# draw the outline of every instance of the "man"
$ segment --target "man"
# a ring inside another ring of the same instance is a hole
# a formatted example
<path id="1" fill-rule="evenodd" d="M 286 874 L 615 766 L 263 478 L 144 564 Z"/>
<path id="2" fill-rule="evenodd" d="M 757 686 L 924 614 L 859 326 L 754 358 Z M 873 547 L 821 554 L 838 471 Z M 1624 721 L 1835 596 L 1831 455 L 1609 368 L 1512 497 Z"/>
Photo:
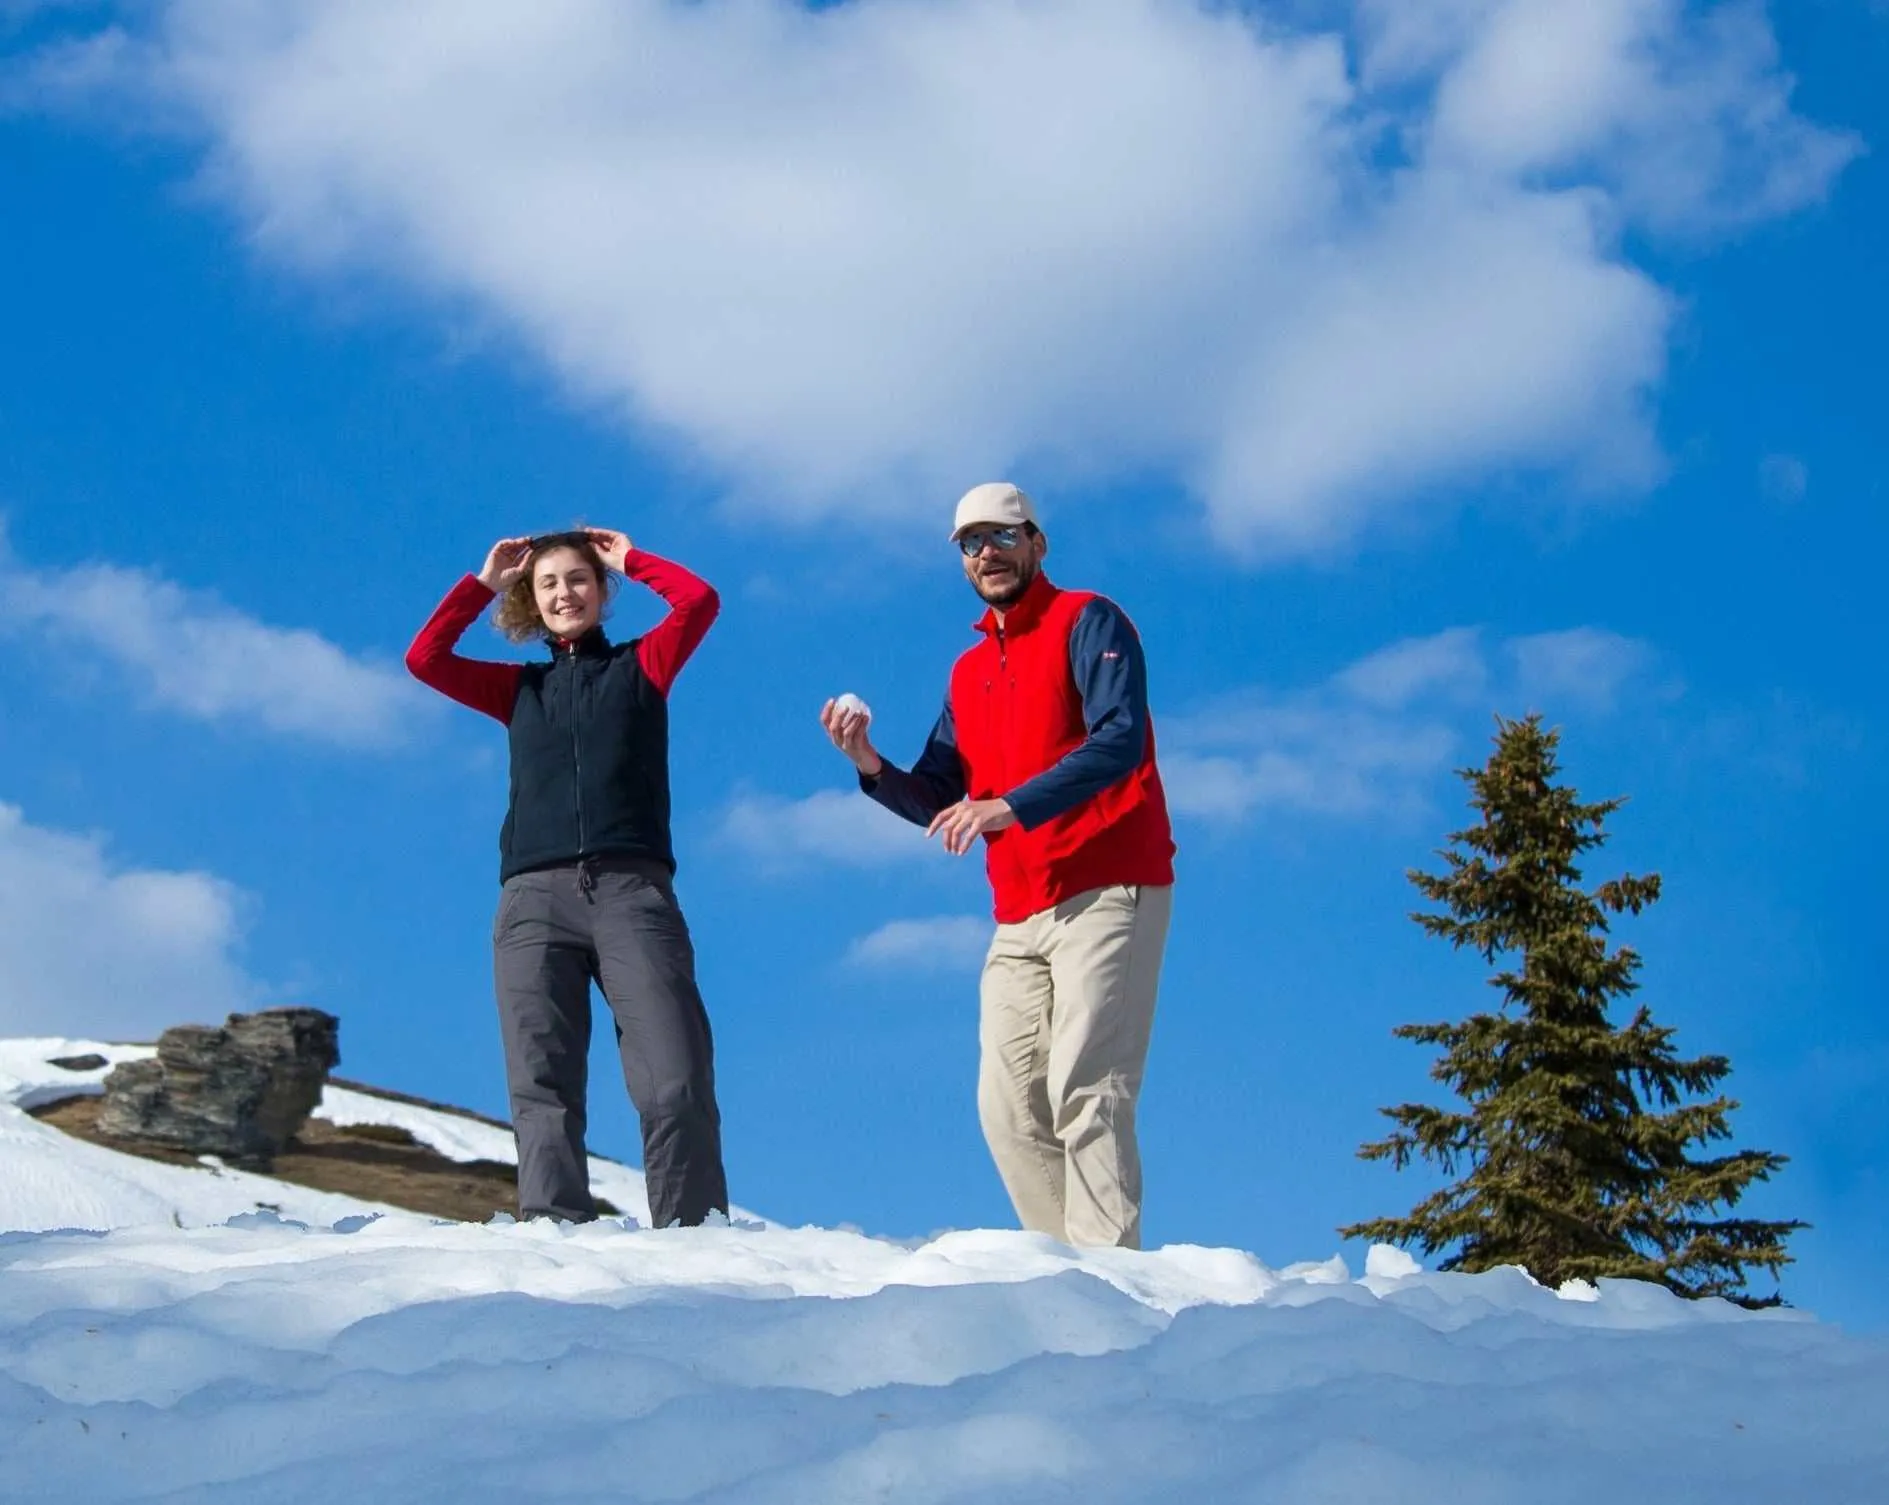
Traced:
<path id="1" fill-rule="evenodd" d="M 998 925 L 981 981 L 979 1118 L 999 1172 L 1023 1225 L 1074 1244 L 1140 1247 L 1141 1175 L 1134 1120 L 1171 909 L 1174 844 L 1156 763 L 1141 644 L 1125 613 L 1101 595 L 1057 589 L 1041 570 L 1049 546 L 1030 499 L 1014 485 L 990 482 L 959 500 L 952 533 L 967 579 L 989 608 L 974 628 L 982 636 L 955 664 L 945 705 L 915 766 L 908 772 L 885 761 L 870 741 L 867 712 L 830 700 L 820 718 L 830 738 L 858 769 L 862 790 L 961 856 L 982 836 Z"/>

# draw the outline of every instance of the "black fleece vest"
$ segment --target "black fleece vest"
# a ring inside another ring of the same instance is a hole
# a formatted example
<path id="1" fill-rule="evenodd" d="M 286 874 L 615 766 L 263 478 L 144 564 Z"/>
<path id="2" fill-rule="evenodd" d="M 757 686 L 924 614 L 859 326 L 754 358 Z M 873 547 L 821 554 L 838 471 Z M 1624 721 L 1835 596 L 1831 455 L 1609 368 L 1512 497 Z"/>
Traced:
<path id="1" fill-rule="evenodd" d="M 501 882 L 519 873 L 593 857 L 622 856 L 659 860 L 674 871 L 670 823 L 667 699 L 644 674 L 632 643 L 614 647 L 595 629 L 571 650 L 556 649 L 550 662 L 523 666 L 510 724 L 511 791 L 508 812 L 501 833 Z"/>

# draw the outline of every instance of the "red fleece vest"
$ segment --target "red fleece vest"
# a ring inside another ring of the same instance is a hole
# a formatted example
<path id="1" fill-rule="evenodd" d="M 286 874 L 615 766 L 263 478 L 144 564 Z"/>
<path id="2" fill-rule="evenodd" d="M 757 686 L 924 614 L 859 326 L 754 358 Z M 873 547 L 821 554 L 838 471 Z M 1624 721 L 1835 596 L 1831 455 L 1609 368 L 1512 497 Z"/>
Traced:
<path id="1" fill-rule="evenodd" d="M 958 747 L 971 799 L 998 798 L 1052 766 L 1087 738 L 1082 703 L 1070 666 L 1069 637 L 1074 621 L 1095 593 L 1059 590 L 1040 575 L 1000 626 L 990 611 L 976 626 L 984 637 L 959 658 L 951 676 L 951 701 Z M 1156 762 L 1151 720 L 1144 753 L 1134 773 L 1031 831 L 1015 825 L 987 837 L 986 863 L 998 922 L 1016 923 L 1087 890 L 1112 885 L 1163 885 L 1173 883 L 1174 842 Z"/>

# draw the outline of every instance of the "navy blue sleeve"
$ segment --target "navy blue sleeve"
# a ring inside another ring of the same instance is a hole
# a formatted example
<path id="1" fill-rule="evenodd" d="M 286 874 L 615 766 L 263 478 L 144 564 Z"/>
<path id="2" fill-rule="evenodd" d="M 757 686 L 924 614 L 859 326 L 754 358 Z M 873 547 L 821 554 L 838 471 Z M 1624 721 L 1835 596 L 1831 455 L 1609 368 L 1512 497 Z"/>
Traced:
<path id="1" fill-rule="evenodd" d="M 916 825 L 927 826 L 939 811 L 963 798 L 966 791 L 962 764 L 955 740 L 955 725 L 948 695 L 942 710 L 928 738 L 922 754 L 909 773 L 886 761 L 876 777 L 860 776 L 860 789 L 882 805 Z"/>
<path id="2" fill-rule="evenodd" d="M 1097 596 L 1082 609 L 1071 629 L 1069 643 L 1071 669 L 1082 702 L 1087 738 L 1051 767 L 1004 796 L 1024 829 L 1031 829 L 1066 812 L 1132 773 L 1141 764 L 1149 723 L 1146 666 L 1139 638 L 1125 614 L 1112 602 Z"/>

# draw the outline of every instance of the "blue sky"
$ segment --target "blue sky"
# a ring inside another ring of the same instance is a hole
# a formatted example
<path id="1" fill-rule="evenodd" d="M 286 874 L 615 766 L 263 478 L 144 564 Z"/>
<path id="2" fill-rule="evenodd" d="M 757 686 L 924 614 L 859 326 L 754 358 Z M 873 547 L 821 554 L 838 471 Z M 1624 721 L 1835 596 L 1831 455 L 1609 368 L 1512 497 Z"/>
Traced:
<path id="1" fill-rule="evenodd" d="M 406 683 L 398 657 L 439 596 L 500 535 L 585 521 L 621 528 L 717 584 L 725 611 L 673 698 L 680 881 L 716 1026 L 733 1195 L 770 1215 L 903 1236 L 1010 1219 L 974 1123 L 975 975 L 988 899 L 976 861 L 952 862 L 859 799 L 813 718 L 843 688 L 866 695 L 890 756 L 915 754 L 977 609 L 942 538 L 958 491 L 1003 474 L 1038 496 L 1058 581 L 1111 593 L 1142 629 L 1181 852 L 1176 914 L 1143 1113 L 1151 1240 L 1239 1244 L 1276 1263 L 1330 1254 L 1337 1224 L 1406 1208 L 1429 1183 L 1354 1160 L 1382 1105 L 1431 1095 L 1426 1056 L 1389 1031 L 1485 1005 L 1480 968 L 1419 934 L 1405 878 L 1463 817 L 1453 768 L 1482 758 L 1493 714 L 1539 709 L 1564 730 L 1567 773 L 1586 796 L 1631 795 L 1600 868 L 1661 872 L 1668 897 L 1619 933 L 1645 955 L 1643 998 L 1688 1051 L 1730 1055 L 1737 1141 L 1793 1157 L 1752 1210 L 1807 1219 L 1785 1295 L 1845 1324 L 1881 1330 L 1889 1030 L 1881 1005 L 1884 796 L 1882 376 L 1889 15 L 1863 0 L 1791 6 L 1447 0 L 1215 8 L 1117 3 L 571 4 L 537 8 L 165 0 L 130 6 L 8 2 L 0 29 L 0 1032 L 135 1035 L 261 1002 L 310 1002 L 341 1014 L 345 1074 L 503 1112 L 487 953 L 504 778 L 502 732 Z M 596 1147 L 633 1159 L 634 1124 L 601 1041 L 592 1093 Z M 633 593 L 616 610 L 624 634 L 657 612 Z"/>

